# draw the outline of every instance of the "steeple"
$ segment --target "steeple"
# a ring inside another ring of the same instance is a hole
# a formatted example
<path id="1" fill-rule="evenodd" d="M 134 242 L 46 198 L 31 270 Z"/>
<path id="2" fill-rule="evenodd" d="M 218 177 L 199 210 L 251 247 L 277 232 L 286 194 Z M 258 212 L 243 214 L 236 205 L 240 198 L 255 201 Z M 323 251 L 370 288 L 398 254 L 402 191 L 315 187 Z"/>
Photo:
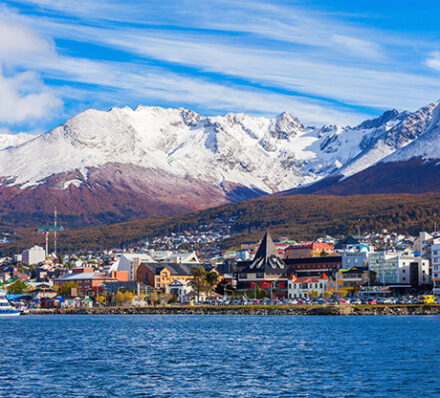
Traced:
<path id="1" fill-rule="evenodd" d="M 278 269 L 284 269 L 285 265 L 283 261 L 279 255 L 274 244 L 269 231 L 266 232 L 255 255 L 254 259 L 249 267 L 251 269 L 262 270 L 262 271 L 268 268 L 273 270 Z"/>

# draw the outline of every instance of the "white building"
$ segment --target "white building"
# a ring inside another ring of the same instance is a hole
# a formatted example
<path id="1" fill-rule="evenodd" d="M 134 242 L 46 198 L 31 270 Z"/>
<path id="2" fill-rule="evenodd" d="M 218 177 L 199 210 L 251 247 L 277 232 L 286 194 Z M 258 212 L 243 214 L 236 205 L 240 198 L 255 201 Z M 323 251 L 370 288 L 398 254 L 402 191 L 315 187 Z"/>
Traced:
<path id="1" fill-rule="evenodd" d="M 193 297 L 193 289 L 190 283 L 190 281 L 186 280 L 181 280 L 177 279 L 175 280 L 169 284 L 168 293 L 177 297 L 177 301 L 180 303 L 187 303 L 191 301 Z"/>
<path id="2" fill-rule="evenodd" d="M 405 255 L 392 252 L 377 252 L 369 254 L 369 270 L 375 272 L 377 281 L 386 284 L 399 284 L 415 286 L 424 285 L 430 283 L 429 269 L 430 263 L 428 259 L 424 259 L 420 257 L 416 257 L 411 255 Z"/>
<path id="3" fill-rule="evenodd" d="M 367 262 L 368 264 L 369 252 L 367 251 L 345 251 L 341 253 L 342 261 L 342 269 L 350 269 L 354 267 L 361 267 L 366 266 Z"/>
<path id="4" fill-rule="evenodd" d="M 313 291 L 313 296 L 320 297 L 328 288 L 328 277 L 320 277 L 312 278 L 314 277 L 296 278 L 294 277 L 288 281 L 288 298 L 293 299 L 299 299 L 311 297 L 310 296 Z"/>
<path id="5" fill-rule="evenodd" d="M 38 246 L 35 245 L 35 246 L 29 249 L 24 250 L 22 253 L 22 263 L 27 264 L 33 265 L 34 264 L 38 264 L 45 261 L 46 255 L 45 251 L 42 247 Z"/>
<path id="6" fill-rule="evenodd" d="M 433 290 L 434 294 L 440 294 L 440 243 L 435 242 L 431 247 L 431 272 L 432 280 L 434 285 L 434 289 Z"/>

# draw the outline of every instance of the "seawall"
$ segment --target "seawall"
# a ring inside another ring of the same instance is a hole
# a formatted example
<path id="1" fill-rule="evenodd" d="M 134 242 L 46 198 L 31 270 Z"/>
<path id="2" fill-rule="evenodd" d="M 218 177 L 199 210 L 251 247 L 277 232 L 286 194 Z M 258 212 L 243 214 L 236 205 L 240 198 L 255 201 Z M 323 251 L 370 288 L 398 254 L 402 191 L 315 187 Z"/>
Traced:
<path id="1" fill-rule="evenodd" d="M 348 305 L 317 306 L 168 306 L 134 307 L 101 307 L 69 309 L 40 309 L 30 312 L 29 315 L 66 314 L 85 315 L 121 315 L 125 314 L 130 315 L 440 315 L 440 305 Z"/>

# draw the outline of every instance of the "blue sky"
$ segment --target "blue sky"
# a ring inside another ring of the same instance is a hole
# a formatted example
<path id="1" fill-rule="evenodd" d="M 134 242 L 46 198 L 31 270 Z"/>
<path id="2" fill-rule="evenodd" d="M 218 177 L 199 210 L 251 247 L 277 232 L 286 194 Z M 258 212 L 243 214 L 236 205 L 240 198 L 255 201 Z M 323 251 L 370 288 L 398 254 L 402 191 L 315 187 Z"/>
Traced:
<path id="1" fill-rule="evenodd" d="M 0 35 L 8 40 L 0 41 L 0 132 L 32 131 L 41 132 L 55 126 L 77 113 L 91 107 L 105 110 L 113 106 L 159 105 L 169 107 L 185 107 L 207 115 L 235 112 L 272 115 L 287 111 L 309 124 L 319 125 L 323 123 L 353 124 L 391 108 L 414 110 L 440 98 L 440 29 L 438 25 L 439 2 L 425 0 L 422 7 L 416 1 L 347 1 L 343 0 L 275 1 L 204 1 L 60 0 L 4 0 L 0 6 Z"/>

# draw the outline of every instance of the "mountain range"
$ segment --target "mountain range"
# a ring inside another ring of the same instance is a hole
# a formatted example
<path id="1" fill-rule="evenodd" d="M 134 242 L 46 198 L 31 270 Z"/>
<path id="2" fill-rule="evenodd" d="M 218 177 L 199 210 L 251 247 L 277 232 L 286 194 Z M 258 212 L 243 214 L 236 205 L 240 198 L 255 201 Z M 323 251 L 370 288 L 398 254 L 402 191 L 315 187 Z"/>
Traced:
<path id="1" fill-rule="evenodd" d="M 128 107 L 101 111 L 90 109 L 75 116 L 59 126 L 41 135 L 0 135 L 0 221 L 5 224 L 33 225 L 46 221 L 56 205 L 64 223 L 79 225 L 114 222 L 134 217 L 175 215 L 269 194 L 321 193 L 342 195 L 380 193 L 439 192 L 440 132 L 440 104 L 440 100 L 411 113 L 392 110 L 375 119 L 364 121 L 356 127 L 328 125 L 321 127 L 307 126 L 286 112 L 272 118 L 229 113 L 223 116 L 207 117 L 182 108 L 139 107 L 134 110 Z"/>

